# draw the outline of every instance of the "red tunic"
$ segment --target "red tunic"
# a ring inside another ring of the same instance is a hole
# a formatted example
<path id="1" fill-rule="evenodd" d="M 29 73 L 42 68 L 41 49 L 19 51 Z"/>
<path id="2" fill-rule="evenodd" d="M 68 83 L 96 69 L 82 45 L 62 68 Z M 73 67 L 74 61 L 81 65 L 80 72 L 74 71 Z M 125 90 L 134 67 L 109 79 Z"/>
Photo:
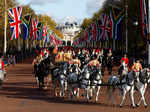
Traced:
<path id="1" fill-rule="evenodd" d="M 120 63 L 122 63 L 122 61 L 126 61 L 125 62 L 128 66 L 129 62 L 129 59 L 127 58 L 123 58 L 125 57 L 121 58 Z"/>
<path id="2" fill-rule="evenodd" d="M 0 60 L 1 68 L 3 71 L 4 69 L 4 65 L 5 67 L 4 62 L 5 61 Z"/>
<path id="3" fill-rule="evenodd" d="M 40 56 L 41 54 L 43 58 L 44 54 L 43 49 L 40 53 Z"/>

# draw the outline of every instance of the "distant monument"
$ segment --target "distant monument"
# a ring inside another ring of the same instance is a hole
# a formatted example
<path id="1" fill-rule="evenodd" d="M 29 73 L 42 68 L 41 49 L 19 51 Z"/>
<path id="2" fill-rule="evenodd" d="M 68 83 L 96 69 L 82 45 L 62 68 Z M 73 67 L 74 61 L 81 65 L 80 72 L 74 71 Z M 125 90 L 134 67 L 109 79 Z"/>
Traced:
<path id="1" fill-rule="evenodd" d="M 56 29 L 57 29 L 63 33 L 64 39 L 63 40 L 65 41 L 65 45 L 72 45 L 73 41 L 73 39 L 80 31 L 80 25 L 75 21 L 67 20 L 63 23 L 57 24 Z"/>

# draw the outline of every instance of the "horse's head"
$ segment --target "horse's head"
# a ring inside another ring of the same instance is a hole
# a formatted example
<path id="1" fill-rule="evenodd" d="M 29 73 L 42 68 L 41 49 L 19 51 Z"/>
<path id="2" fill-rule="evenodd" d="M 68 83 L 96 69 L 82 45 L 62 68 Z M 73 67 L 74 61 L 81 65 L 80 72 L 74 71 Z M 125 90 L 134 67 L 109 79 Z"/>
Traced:
<path id="1" fill-rule="evenodd" d="M 90 77 L 90 73 L 89 66 L 85 66 L 83 69 L 82 74 L 85 79 L 89 79 Z"/>
<path id="2" fill-rule="evenodd" d="M 144 68 L 146 69 L 143 69 L 141 75 L 140 73 L 140 78 L 143 82 L 144 80 L 144 83 L 149 83 L 150 81 L 150 69 L 148 68 Z"/>

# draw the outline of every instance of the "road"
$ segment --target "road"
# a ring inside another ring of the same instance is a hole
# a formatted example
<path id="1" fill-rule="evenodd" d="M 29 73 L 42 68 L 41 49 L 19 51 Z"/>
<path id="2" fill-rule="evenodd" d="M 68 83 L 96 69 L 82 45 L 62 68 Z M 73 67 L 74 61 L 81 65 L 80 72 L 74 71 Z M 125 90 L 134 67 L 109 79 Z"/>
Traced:
<path id="1" fill-rule="evenodd" d="M 33 60 L 29 59 L 31 60 L 27 60 L 22 63 L 17 64 L 14 66 L 9 66 L 7 69 L 7 78 L 9 79 L 4 81 L 3 89 L 0 90 L 0 112 L 150 112 L 150 91 L 149 87 L 145 95 L 146 96 L 146 100 L 148 104 L 148 106 L 146 109 L 142 104 L 139 108 L 133 109 L 130 106 L 129 94 L 127 94 L 127 96 L 124 107 L 120 109 L 119 105 L 121 97 L 120 97 L 118 92 L 115 93 L 115 95 L 116 105 L 108 104 L 107 102 L 107 98 L 106 87 L 102 87 L 99 97 L 99 101 L 100 102 L 96 103 L 93 101 L 88 102 L 90 103 L 86 103 L 82 97 L 79 99 L 74 99 L 73 101 L 69 101 L 67 97 L 63 98 L 53 96 L 52 87 L 52 83 L 50 86 L 47 90 L 40 91 L 38 90 L 36 85 L 34 76 L 32 73 L 32 68 L 31 61 Z M 137 92 L 135 92 L 135 101 L 136 103 L 139 96 Z M 108 72 L 105 72 L 105 78 L 104 76 L 105 81 L 108 78 L 107 73 Z"/>

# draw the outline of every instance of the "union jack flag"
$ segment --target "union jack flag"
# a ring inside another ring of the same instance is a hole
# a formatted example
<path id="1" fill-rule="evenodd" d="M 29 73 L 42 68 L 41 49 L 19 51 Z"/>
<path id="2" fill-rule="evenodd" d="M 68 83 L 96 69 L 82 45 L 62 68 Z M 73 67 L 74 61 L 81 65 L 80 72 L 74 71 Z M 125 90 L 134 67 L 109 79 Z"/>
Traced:
<path id="1" fill-rule="evenodd" d="M 142 32 L 143 36 L 147 36 L 148 32 L 148 26 L 147 13 L 145 0 L 140 0 L 140 4 L 141 14 L 141 20 Z"/>
<path id="2" fill-rule="evenodd" d="M 99 38 L 104 40 L 108 40 L 109 37 L 113 38 L 112 37 L 112 21 L 111 21 L 109 16 L 102 14 L 100 20 L 99 19 L 99 24 L 98 29 L 99 27 Z"/>
<path id="3" fill-rule="evenodd" d="M 32 22 L 32 31 L 33 35 L 32 39 L 34 36 L 34 40 L 36 40 L 38 35 L 37 36 L 38 27 L 38 23 L 37 19 L 33 19 Z"/>
<path id="4" fill-rule="evenodd" d="M 95 23 L 93 23 L 92 26 L 92 31 L 91 29 L 93 40 L 95 41 L 97 37 L 97 27 Z"/>
<path id="5" fill-rule="evenodd" d="M 20 34 L 21 34 L 21 25 L 22 21 L 21 21 L 22 7 L 19 6 L 14 8 L 9 9 L 8 14 L 10 26 L 11 32 L 12 33 L 11 40 L 16 39 L 18 39 Z"/>
<path id="6" fill-rule="evenodd" d="M 44 26 L 42 31 L 42 35 L 44 39 L 45 40 L 47 36 L 47 28 L 48 27 Z"/>

